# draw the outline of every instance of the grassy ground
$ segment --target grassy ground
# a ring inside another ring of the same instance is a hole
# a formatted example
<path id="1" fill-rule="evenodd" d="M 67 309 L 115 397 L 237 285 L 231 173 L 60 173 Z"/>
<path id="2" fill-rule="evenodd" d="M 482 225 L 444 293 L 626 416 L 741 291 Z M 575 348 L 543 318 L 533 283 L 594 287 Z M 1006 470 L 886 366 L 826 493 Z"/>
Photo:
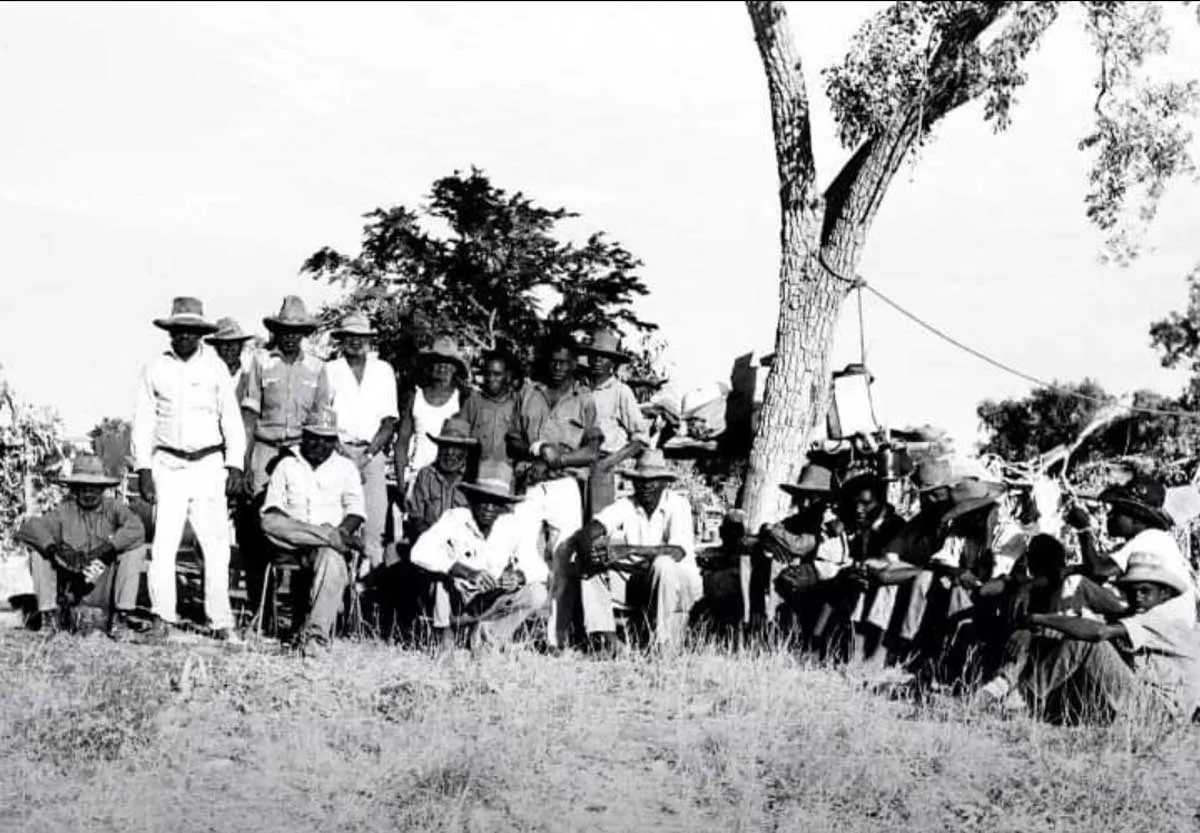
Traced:
<path id="1" fill-rule="evenodd" d="M 714 647 L 663 660 L 551 658 L 524 651 L 473 658 L 461 653 L 437 659 L 373 644 L 339 643 L 330 657 L 308 660 L 206 644 L 153 647 L 0 631 L 0 667 L 6 668 L 0 709 L 0 829 L 25 831 L 504 831 L 698 831 L 702 830 L 867 831 L 1197 830 L 1200 826 L 1200 733 L 1188 729 L 1151 744 L 1129 728 L 1063 729 L 981 714 L 957 702 L 898 703 L 868 693 L 848 674 L 804 666 L 782 653 L 732 654 Z"/>

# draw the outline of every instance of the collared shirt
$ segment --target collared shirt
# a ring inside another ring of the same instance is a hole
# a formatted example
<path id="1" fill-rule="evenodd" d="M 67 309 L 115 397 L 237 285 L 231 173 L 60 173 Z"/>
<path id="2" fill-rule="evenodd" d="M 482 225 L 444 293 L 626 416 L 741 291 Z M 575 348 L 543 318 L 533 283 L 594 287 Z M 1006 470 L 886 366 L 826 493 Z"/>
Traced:
<path id="1" fill-rule="evenodd" d="M 895 512 L 889 503 L 867 529 L 859 531 L 852 535 L 849 542 L 851 560 L 857 562 L 880 559 L 884 557 L 884 551 L 904 525 L 904 521 Z"/>
<path id="2" fill-rule="evenodd" d="M 1131 661 L 1136 674 L 1179 710 L 1181 715 L 1189 718 L 1200 701 L 1200 627 L 1197 623 L 1195 603 L 1188 593 L 1168 600 L 1142 613 L 1118 620 L 1125 630 L 1132 650 Z"/>
<path id="3" fill-rule="evenodd" d="M 272 509 L 279 510 L 293 519 L 304 523 L 337 526 L 350 514 L 366 519 L 366 512 L 360 471 L 349 459 L 337 453 L 333 454 L 315 469 L 297 452 L 283 457 L 275 468 L 268 486 L 262 512 Z"/>
<path id="4" fill-rule="evenodd" d="M 480 441 L 481 445 L 480 460 L 507 461 L 509 456 L 507 450 L 506 435 L 517 408 L 516 396 L 510 391 L 495 399 L 488 396 L 481 391 L 472 391 L 464 403 L 459 416 L 469 424 L 471 436 Z"/>
<path id="5" fill-rule="evenodd" d="M 149 469 L 155 448 L 162 446 L 184 451 L 195 451 L 223 444 L 225 467 L 242 469 L 245 447 L 245 433 L 228 368 L 208 346 L 202 344 L 189 359 L 184 360 L 168 349 L 144 368 L 136 396 L 131 435 L 132 452 L 136 469 Z"/>
<path id="6" fill-rule="evenodd" d="M 411 495 L 408 500 L 406 510 L 414 534 L 419 535 L 436 523 L 445 512 L 453 508 L 464 508 L 469 505 L 465 495 L 456 486 L 463 481 L 461 473 L 451 475 L 440 470 L 435 463 L 422 468 L 416 476 Z"/>
<path id="7" fill-rule="evenodd" d="M 1195 575 L 1171 533 L 1156 529 L 1145 529 L 1130 539 L 1118 549 L 1107 556 L 1123 573 L 1127 570 L 1130 556 L 1135 553 L 1147 553 L 1155 555 L 1173 572 L 1187 581 L 1191 587 L 1191 594 L 1194 598 L 1197 591 Z"/>
<path id="8" fill-rule="evenodd" d="M 472 568 L 484 570 L 494 578 L 498 578 L 510 566 L 523 572 L 527 583 L 546 582 L 550 573 L 537 548 L 538 527 L 511 513 L 500 515 L 485 538 L 469 508 L 456 508 L 448 511 L 416 541 L 411 552 L 412 563 L 435 574 L 447 574 L 454 564 L 462 564 Z"/>
<path id="9" fill-rule="evenodd" d="M 368 354 L 360 384 L 345 358 L 339 358 L 326 363 L 321 374 L 318 401 L 333 408 L 337 416 L 340 435 L 343 442 L 370 442 L 376 434 L 383 420 L 388 418 L 399 419 L 396 379 L 391 364 Z"/>
<path id="10" fill-rule="evenodd" d="M 257 353 L 250 362 L 245 374 L 244 392 L 240 401 L 241 406 L 257 415 L 255 438 L 271 443 L 299 440 L 305 421 L 316 408 L 322 362 L 314 356 L 301 353 L 294 362 L 288 362 L 279 350 Z"/>
<path id="11" fill-rule="evenodd" d="M 677 546 L 685 552 L 684 562 L 695 563 L 695 552 L 693 519 L 690 503 L 686 497 L 676 492 L 664 491 L 656 508 L 648 515 L 632 497 L 621 498 L 596 514 L 595 519 L 604 526 L 611 543 L 638 546 Z"/>
<path id="12" fill-rule="evenodd" d="M 585 432 L 594 430 L 597 425 L 595 404 L 589 389 L 577 383 L 572 383 L 568 390 L 560 396 L 555 404 L 551 406 L 546 385 L 539 382 L 531 382 L 524 387 L 508 433 L 515 433 L 525 441 L 532 450 L 537 451 L 534 447 L 549 443 L 573 450 L 581 448 Z M 586 468 L 567 470 L 578 477 L 586 477 Z"/>
<path id="13" fill-rule="evenodd" d="M 82 553 L 109 542 L 119 554 L 146 543 L 143 523 L 123 501 L 105 495 L 97 509 L 83 511 L 73 499 L 67 499 L 46 514 L 28 519 L 18 531 L 16 539 L 42 553 L 52 544 L 65 544 Z"/>
<path id="14" fill-rule="evenodd" d="M 610 377 L 602 383 L 592 388 L 592 397 L 595 405 L 597 424 L 603 435 L 601 452 L 614 453 L 624 447 L 632 440 L 639 439 L 649 446 L 648 422 L 643 416 L 634 394 L 627 384 L 614 377 Z"/>

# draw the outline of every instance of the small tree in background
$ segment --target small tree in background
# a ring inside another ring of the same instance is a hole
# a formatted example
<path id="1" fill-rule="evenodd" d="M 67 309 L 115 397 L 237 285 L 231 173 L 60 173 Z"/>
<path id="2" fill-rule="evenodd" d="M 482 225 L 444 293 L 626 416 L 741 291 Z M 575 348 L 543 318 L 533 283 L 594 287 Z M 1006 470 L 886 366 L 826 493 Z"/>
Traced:
<path id="1" fill-rule="evenodd" d="M 61 421 L 50 409 L 30 407 L 20 402 L 9 388 L 0 371 L 0 545 L 9 546 L 22 520 L 31 514 L 44 511 L 61 500 L 62 489 L 56 482 L 66 458 L 63 447 Z"/>
<path id="2" fill-rule="evenodd" d="M 105 418 L 89 432 L 93 452 L 101 457 L 107 474 L 112 477 L 123 478 L 131 468 L 132 453 L 131 448 L 131 423 L 121 418 Z"/>

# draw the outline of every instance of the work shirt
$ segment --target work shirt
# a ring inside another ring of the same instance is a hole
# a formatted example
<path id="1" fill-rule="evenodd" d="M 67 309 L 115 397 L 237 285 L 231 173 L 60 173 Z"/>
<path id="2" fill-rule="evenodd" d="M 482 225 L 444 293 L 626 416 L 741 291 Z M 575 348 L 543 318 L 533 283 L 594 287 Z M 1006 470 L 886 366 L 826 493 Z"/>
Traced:
<path id="1" fill-rule="evenodd" d="M 537 455 L 543 445 L 549 443 L 574 451 L 581 447 L 585 434 L 593 432 L 597 429 L 596 407 L 590 390 L 579 383 L 573 383 L 552 407 L 544 383 L 531 382 L 524 387 L 508 431 L 524 440 L 533 455 Z M 586 467 L 564 470 L 577 477 L 587 477 Z"/>
<path id="2" fill-rule="evenodd" d="M 472 391 L 464 403 L 459 416 L 470 425 L 470 436 L 480 441 L 481 447 L 480 460 L 507 461 L 509 457 L 506 442 L 506 434 L 516 412 L 517 402 L 515 395 L 511 392 L 505 392 L 502 396 L 493 399 L 480 391 Z"/>
<path id="3" fill-rule="evenodd" d="M 24 522 L 18 531 L 16 539 L 43 554 L 52 545 L 67 545 L 80 552 L 87 552 L 106 543 L 110 543 L 119 554 L 145 544 L 145 532 L 143 524 L 124 501 L 105 496 L 97 508 L 90 511 L 83 511 L 73 499 L 66 500 L 46 514 L 31 518 Z"/>
<path id="4" fill-rule="evenodd" d="M 422 468 L 416 476 L 411 495 L 407 501 L 406 512 L 409 518 L 410 530 L 414 537 L 418 536 L 437 522 L 446 511 L 455 508 L 463 508 L 469 505 L 466 497 L 457 485 L 463 481 L 462 473 L 450 474 L 443 472 L 435 463 Z"/>
<path id="5" fill-rule="evenodd" d="M 258 353 L 249 364 L 240 405 L 258 416 L 254 435 L 256 440 L 274 444 L 299 440 L 305 423 L 316 408 L 322 362 L 314 356 L 301 353 L 294 362 L 287 361 L 279 350 Z"/>
<path id="6" fill-rule="evenodd" d="M 686 497 L 675 492 L 664 491 L 654 511 L 649 514 L 631 497 L 621 498 L 599 512 L 594 519 L 604 526 L 611 544 L 638 546 L 677 546 L 686 553 L 681 563 L 696 567 L 693 518 L 690 503 Z"/>
<path id="7" fill-rule="evenodd" d="M 448 511 L 418 539 L 411 551 L 411 563 L 436 574 L 447 574 L 455 564 L 462 564 L 476 570 L 483 570 L 497 579 L 509 567 L 522 571 L 527 583 L 546 582 L 549 576 L 548 569 L 536 546 L 538 528 L 509 513 L 498 516 L 488 535 L 483 536 L 469 508 L 456 508 Z"/>
<path id="8" fill-rule="evenodd" d="M 357 379 L 345 358 L 339 358 L 325 363 L 320 377 L 318 401 L 332 408 L 336 413 L 341 441 L 345 443 L 368 443 L 374 438 L 383 420 L 389 418 L 398 419 L 398 400 L 395 374 L 390 364 L 368 354 L 361 382 Z"/>
<path id="9" fill-rule="evenodd" d="M 1133 653 L 1128 657 L 1137 676 L 1145 681 L 1183 716 L 1189 717 L 1200 702 L 1200 627 L 1197 623 L 1195 605 L 1190 595 L 1184 594 L 1168 600 L 1144 612 L 1119 620 L 1126 633 Z"/>
<path id="10" fill-rule="evenodd" d="M 224 466 L 240 470 L 243 466 L 245 447 L 245 431 L 228 368 L 207 345 L 202 344 L 189 359 L 183 360 L 169 349 L 144 367 L 136 395 L 131 434 L 131 445 L 136 469 L 150 469 L 152 456 L 156 448 L 163 447 L 189 452 L 223 445 Z"/>
<path id="11" fill-rule="evenodd" d="M 868 527 L 853 534 L 849 540 L 849 553 L 851 561 L 860 562 L 880 559 L 884 557 L 885 550 L 904 525 L 904 521 L 897 515 L 891 506 L 887 505 L 879 515 Z"/>
<path id="12" fill-rule="evenodd" d="M 361 477 L 358 468 L 347 458 L 336 452 L 315 469 L 298 453 L 284 455 L 274 470 L 268 486 L 262 513 L 275 509 L 298 521 L 308 524 L 338 526 L 348 516 L 353 515 L 365 520 L 366 512 Z"/>
<path id="13" fill-rule="evenodd" d="M 613 376 L 592 388 L 592 397 L 594 402 L 598 427 L 604 435 L 600 449 L 602 453 L 616 453 L 634 439 L 640 440 L 649 446 L 648 422 L 643 415 L 635 396 L 627 384 Z"/>
<path id="14" fill-rule="evenodd" d="M 1186 580 L 1190 587 L 1189 595 L 1195 598 L 1196 592 L 1196 582 L 1195 575 L 1171 533 L 1156 529 L 1146 529 L 1136 535 L 1115 551 L 1109 554 L 1108 558 L 1116 564 L 1123 574 L 1127 570 L 1130 557 L 1133 553 L 1149 553 L 1157 556 L 1169 570 Z"/>

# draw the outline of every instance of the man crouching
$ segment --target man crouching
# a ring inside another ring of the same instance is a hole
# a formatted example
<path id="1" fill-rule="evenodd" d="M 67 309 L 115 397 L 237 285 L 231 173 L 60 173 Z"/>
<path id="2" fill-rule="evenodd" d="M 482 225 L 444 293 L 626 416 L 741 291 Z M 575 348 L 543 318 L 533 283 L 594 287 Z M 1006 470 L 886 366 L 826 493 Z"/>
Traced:
<path id="1" fill-rule="evenodd" d="M 271 475 L 262 512 L 263 533 L 272 544 L 288 553 L 294 553 L 311 576 L 307 614 L 295 634 L 294 647 L 306 654 L 328 647 L 350 578 L 347 559 L 362 551 L 363 544 L 357 533 L 366 515 L 361 477 L 357 466 L 345 456 L 334 453 L 338 445 L 338 430 L 334 413 L 326 408 L 314 413 L 303 427 L 299 452 L 282 457 Z"/>

